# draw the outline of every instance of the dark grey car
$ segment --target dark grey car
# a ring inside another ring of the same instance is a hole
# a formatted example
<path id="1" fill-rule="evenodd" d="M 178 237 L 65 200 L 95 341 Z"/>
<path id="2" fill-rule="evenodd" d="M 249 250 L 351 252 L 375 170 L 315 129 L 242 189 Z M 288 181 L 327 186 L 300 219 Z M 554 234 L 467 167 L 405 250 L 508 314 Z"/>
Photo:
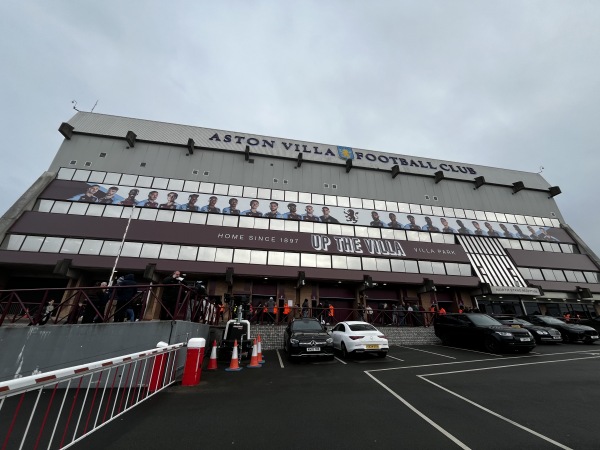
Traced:
<path id="1" fill-rule="evenodd" d="M 327 331 L 325 327 L 315 318 L 303 318 L 295 319 L 289 323 L 284 332 L 284 349 L 289 359 L 310 358 L 320 358 L 329 360 L 333 360 L 334 356 L 333 339 Z"/>

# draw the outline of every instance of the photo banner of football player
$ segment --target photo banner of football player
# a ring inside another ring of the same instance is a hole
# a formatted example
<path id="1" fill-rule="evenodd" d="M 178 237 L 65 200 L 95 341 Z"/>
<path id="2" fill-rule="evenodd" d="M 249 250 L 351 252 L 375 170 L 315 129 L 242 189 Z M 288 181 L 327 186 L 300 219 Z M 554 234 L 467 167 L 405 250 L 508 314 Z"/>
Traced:
<path id="1" fill-rule="evenodd" d="M 419 231 L 450 233 L 553 242 L 572 242 L 566 233 L 559 228 L 496 222 L 491 221 L 453 218 L 439 216 L 385 211 L 271 200 L 177 191 L 76 182 L 54 181 L 61 186 L 56 189 L 48 189 L 43 193 L 49 198 L 109 205 L 115 205 L 197 212 L 234 215 L 335 224 L 342 224 Z M 60 191 L 61 197 L 55 197 Z"/>

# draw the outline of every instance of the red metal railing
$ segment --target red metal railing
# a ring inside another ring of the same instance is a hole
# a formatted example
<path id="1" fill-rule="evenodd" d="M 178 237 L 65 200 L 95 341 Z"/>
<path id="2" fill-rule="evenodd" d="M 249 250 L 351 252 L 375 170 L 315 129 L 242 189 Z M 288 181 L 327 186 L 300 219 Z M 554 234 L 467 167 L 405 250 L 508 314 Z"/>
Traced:
<path id="1" fill-rule="evenodd" d="M 205 296 L 200 294 L 196 289 L 183 285 L 179 285 L 176 300 L 173 305 L 166 305 L 159 294 L 164 287 L 173 289 L 173 285 L 154 284 L 156 285 L 135 285 L 136 293 L 133 298 L 125 303 L 121 302 L 118 297 L 119 290 L 131 288 L 128 286 L 112 286 L 106 290 L 106 304 L 99 303 L 97 299 L 100 287 L 0 290 L 0 327 L 4 324 L 25 323 L 31 325 L 42 325 L 46 323 L 73 323 L 86 322 L 86 318 L 93 318 L 87 322 L 101 323 L 120 319 L 128 309 L 133 310 L 135 320 L 149 320 L 160 317 L 172 320 L 187 320 L 201 323 L 216 324 L 218 307 Z"/>

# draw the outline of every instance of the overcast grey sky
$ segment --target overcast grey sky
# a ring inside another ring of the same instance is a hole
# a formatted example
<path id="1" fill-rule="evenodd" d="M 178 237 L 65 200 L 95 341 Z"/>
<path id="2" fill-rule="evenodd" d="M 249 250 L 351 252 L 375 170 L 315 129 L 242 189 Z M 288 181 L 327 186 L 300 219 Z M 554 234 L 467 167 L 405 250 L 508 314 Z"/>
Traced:
<path id="1" fill-rule="evenodd" d="M 0 215 L 48 168 L 63 138 L 56 128 L 74 114 L 71 101 L 76 99 L 78 108 L 89 111 L 99 99 L 95 112 L 376 150 L 534 172 L 541 171 L 550 185 L 559 185 L 564 193 L 555 198 L 568 224 L 600 255 L 598 180 L 600 123 L 600 2 L 551 0 L 503 1 L 348 1 L 121 1 L 5 0 L 0 2 L 1 102 L 2 158 L 0 168 Z"/>

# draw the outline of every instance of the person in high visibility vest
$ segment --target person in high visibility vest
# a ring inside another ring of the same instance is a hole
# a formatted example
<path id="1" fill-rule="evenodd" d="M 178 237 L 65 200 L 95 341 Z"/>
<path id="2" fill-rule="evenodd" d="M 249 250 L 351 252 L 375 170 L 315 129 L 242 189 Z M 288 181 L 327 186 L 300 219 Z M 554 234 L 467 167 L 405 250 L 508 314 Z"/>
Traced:
<path id="1" fill-rule="evenodd" d="M 273 317 L 274 323 L 278 323 L 278 307 L 276 304 L 273 309 Z"/>
<path id="2" fill-rule="evenodd" d="M 288 321 L 290 310 L 289 304 L 286 302 L 284 306 L 283 315 L 283 320 L 284 322 L 288 322 Z"/>
<path id="3" fill-rule="evenodd" d="M 439 314 L 441 315 L 445 315 L 446 313 L 446 311 L 444 307 L 442 305 L 439 310 Z"/>
<path id="4" fill-rule="evenodd" d="M 329 304 L 328 309 L 328 317 L 327 324 L 333 324 L 334 320 L 334 306 L 331 304 Z"/>

